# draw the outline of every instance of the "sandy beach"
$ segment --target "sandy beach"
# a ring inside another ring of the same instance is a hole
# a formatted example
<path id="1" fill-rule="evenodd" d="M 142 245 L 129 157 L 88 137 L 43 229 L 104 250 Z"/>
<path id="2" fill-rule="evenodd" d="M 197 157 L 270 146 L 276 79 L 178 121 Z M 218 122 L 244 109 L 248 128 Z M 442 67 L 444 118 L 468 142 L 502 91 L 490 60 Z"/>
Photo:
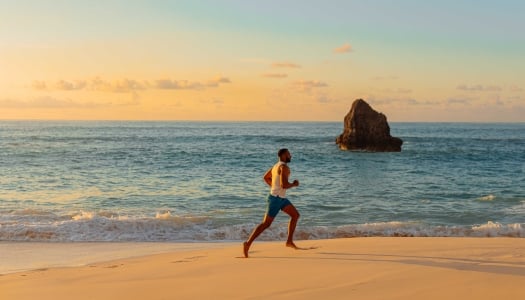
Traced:
<path id="1" fill-rule="evenodd" d="M 284 247 L 284 242 L 257 242 L 253 244 L 248 260 L 242 257 L 241 243 L 224 243 L 202 248 L 181 248 L 175 251 L 176 245 L 166 253 L 132 257 L 74 267 L 52 267 L 0 275 L 0 299 L 272 299 L 523 299 L 525 295 L 525 240 L 516 238 L 382 238 L 364 238 L 298 241 L 297 245 L 305 249 L 295 250 Z M 34 246 L 35 253 L 44 245 L 38 244 Z M 63 244 L 62 251 L 75 244 Z"/>

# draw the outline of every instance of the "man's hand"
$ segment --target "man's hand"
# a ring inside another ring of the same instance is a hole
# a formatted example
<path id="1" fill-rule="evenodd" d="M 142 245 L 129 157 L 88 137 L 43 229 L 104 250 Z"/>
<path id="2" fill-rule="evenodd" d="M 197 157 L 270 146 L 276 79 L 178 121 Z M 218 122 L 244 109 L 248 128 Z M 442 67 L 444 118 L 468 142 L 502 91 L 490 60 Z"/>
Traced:
<path id="1" fill-rule="evenodd" d="M 300 186 L 299 185 L 299 181 L 298 180 L 294 180 L 292 184 L 296 187 Z"/>

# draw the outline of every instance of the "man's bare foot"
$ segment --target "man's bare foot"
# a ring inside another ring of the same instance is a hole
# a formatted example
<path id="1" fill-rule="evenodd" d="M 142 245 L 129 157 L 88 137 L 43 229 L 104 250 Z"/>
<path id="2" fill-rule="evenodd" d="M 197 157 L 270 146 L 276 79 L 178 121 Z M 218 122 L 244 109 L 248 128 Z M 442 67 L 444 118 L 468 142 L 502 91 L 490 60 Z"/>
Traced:
<path id="1" fill-rule="evenodd" d="M 299 249 L 299 247 L 298 247 L 292 242 L 287 242 L 286 245 L 286 247 L 289 247 L 295 249 Z"/>
<path id="2" fill-rule="evenodd" d="M 244 257 L 247 258 L 248 258 L 248 252 L 250 247 L 247 242 L 244 242 L 243 245 L 243 249 Z"/>

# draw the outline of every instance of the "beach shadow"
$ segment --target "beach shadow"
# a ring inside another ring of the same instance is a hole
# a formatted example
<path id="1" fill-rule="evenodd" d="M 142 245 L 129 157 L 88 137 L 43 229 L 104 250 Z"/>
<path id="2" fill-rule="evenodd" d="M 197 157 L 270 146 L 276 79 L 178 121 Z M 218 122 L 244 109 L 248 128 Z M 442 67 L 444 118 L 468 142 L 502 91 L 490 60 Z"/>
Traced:
<path id="1" fill-rule="evenodd" d="M 484 260 L 469 259 L 442 257 L 418 256 L 367 254 L 339 253 L 326 252 L 318 252 L 317 254 L 333 256 L 331 257 L 278 257 L 260 256 L 252 258 L 269 259 L 287 259 L 310 260 L 336 260 L 345 261 L 368 262 L 376 262 L 393 263 L 450 269 L 464 271 L 469 271 L 485 273 L 519 276 L 525 277 L 525 263 L 521 262 L 508 262 Z"/>
<path id="2" fill-rule="evenodd" d="M 244 259 L 250 258 L 252 257 L 251 255 L 255 254 L 260 252 L 261 251 L 253 250 L 255 251 L 250 251 L 249 256 L 250 257 L 245 257 L 244 255 L 240 256 L 236 256 L 233 258 L 237 258 Z"/>
<path id="3" fill-rule="evenodd" d="M 525 276 L 525 263 L 521 262 L 510 262 L 483 260 L 477 259 L 455 258 L 446 257 L 426 256 L 391 255 L 371 254 L 334 253 L 324 253 L 322 252 L 318 254 L 329 255 L 335 255 L 351 257 L 361 256 L 368 257 L 382 257 L 386 259 L 345 258 L 337 258 L 335 259 L 353 260 L 372 261 L 387 262 L 434 267 L 444 268 L 465 271 L 471 271 L 487 273 L 521 276 Z M 400 260 L 390 259 L 385 258 L 401 258 Z"/>
<path id="4" fill-rule="evenodd" d="M 104 268 L 112 269 L 117 268 L 121 266 L 123 266 L 123 264 L 119 264 L 121 265 L 113 265 L 105 266 Z"/>
<path id="5" fill-rule="evenodd" d="M 525 267 L 520 267 L 496 264 L 493 262 L 486 262 L 486 264 L 478 264 L 458 262 L 443 262 L 423 260 L 404 260 L 399 263 L 407 264 L 424 266 L 431 267 L 444 268 L 457 270 L 464 271 L 469 271 L 487 273 L 508 275 L 519 276 L 525 277 Z"/>
<path id="6" fill-rule="evenodd" d="M 207 256 L 192 256 L 194 257 L 189 257 L 181 259 L 181 260 L 173 261 L 170 263 L 186 263 L 193 262 L 202 258 L 204 258 Z"/>
<path id="7" fill-rule="evenodd" d="M 300 247 L 292 248 L 292 250 L 306 251 L 319 249 L 321 247 L 317 246 L 312 246 L 308 247 Z M 258 253 L 260 251 L 250 251 L 250 256 L 248 258 L 249 258 L 253 257 L 251 255 Z M 236 256 L 233 258 L 240 258 L 244 259 L 247 257 L 241 256 Z"/>
<path id="8" fill-rule="evenodd" d="M 355 253 L 351 253 L 329 252 L 318 252 L 318 254 L 327 255 L 352 256 L 358 256 L 381 257 L 404 258 L 412 259 L 413 258 L 424 259 L 441 260 L 445 260 L 463 262 L 483 264 L 505 264 L 510 265 L 525 266 L 525 262 L 508 262 L 489 260 L 472 259 L 464 258 L 457 258 L 434 256 L 416 256 L 404 255 L 382 254 L 377 254 Z"/>
<path id="9" fill-rule="evenodd" d="M 296 250 L 315 250 L 321 248 L 317 246 L 312 246 L 310 247 L 298 247 L 294 249 Z"/>

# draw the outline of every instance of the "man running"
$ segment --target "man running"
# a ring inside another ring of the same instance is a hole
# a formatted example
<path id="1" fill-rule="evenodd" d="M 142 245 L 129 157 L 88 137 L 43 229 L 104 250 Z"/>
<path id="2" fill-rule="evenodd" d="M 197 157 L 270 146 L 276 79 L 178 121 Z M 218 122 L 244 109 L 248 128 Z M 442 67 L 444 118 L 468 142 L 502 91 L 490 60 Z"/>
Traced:
<path id="1" fill-rule="evenodd" d="M 288 236 L 286 246 L 297 249 L 297 247 L 293 241 L 293 236 L 299 216 L 299 213 L 292 203 L 287 199 L 285 194 L 287 189 L 299 186 L 299 180 L 294 180 L 291 184 L 288 180 L 291 172 L 287 164 L 291 161 L 291 155 L 288 149 L 282 148 L 278 152 L 279 161 L 271 168 L 266 172 L 263 178 L 266 183 L 271 187 L 267 200 L 267 210 L 262 223 L 255 228 L 247 241 L 243 243 L 243 249 L 244 255 L 247 259 L 250 247 L 254 240 L 265 230 L 270 227 L 277 214 L 281 210 L 288 214 L 291 218 L 288 226 Z"/>

